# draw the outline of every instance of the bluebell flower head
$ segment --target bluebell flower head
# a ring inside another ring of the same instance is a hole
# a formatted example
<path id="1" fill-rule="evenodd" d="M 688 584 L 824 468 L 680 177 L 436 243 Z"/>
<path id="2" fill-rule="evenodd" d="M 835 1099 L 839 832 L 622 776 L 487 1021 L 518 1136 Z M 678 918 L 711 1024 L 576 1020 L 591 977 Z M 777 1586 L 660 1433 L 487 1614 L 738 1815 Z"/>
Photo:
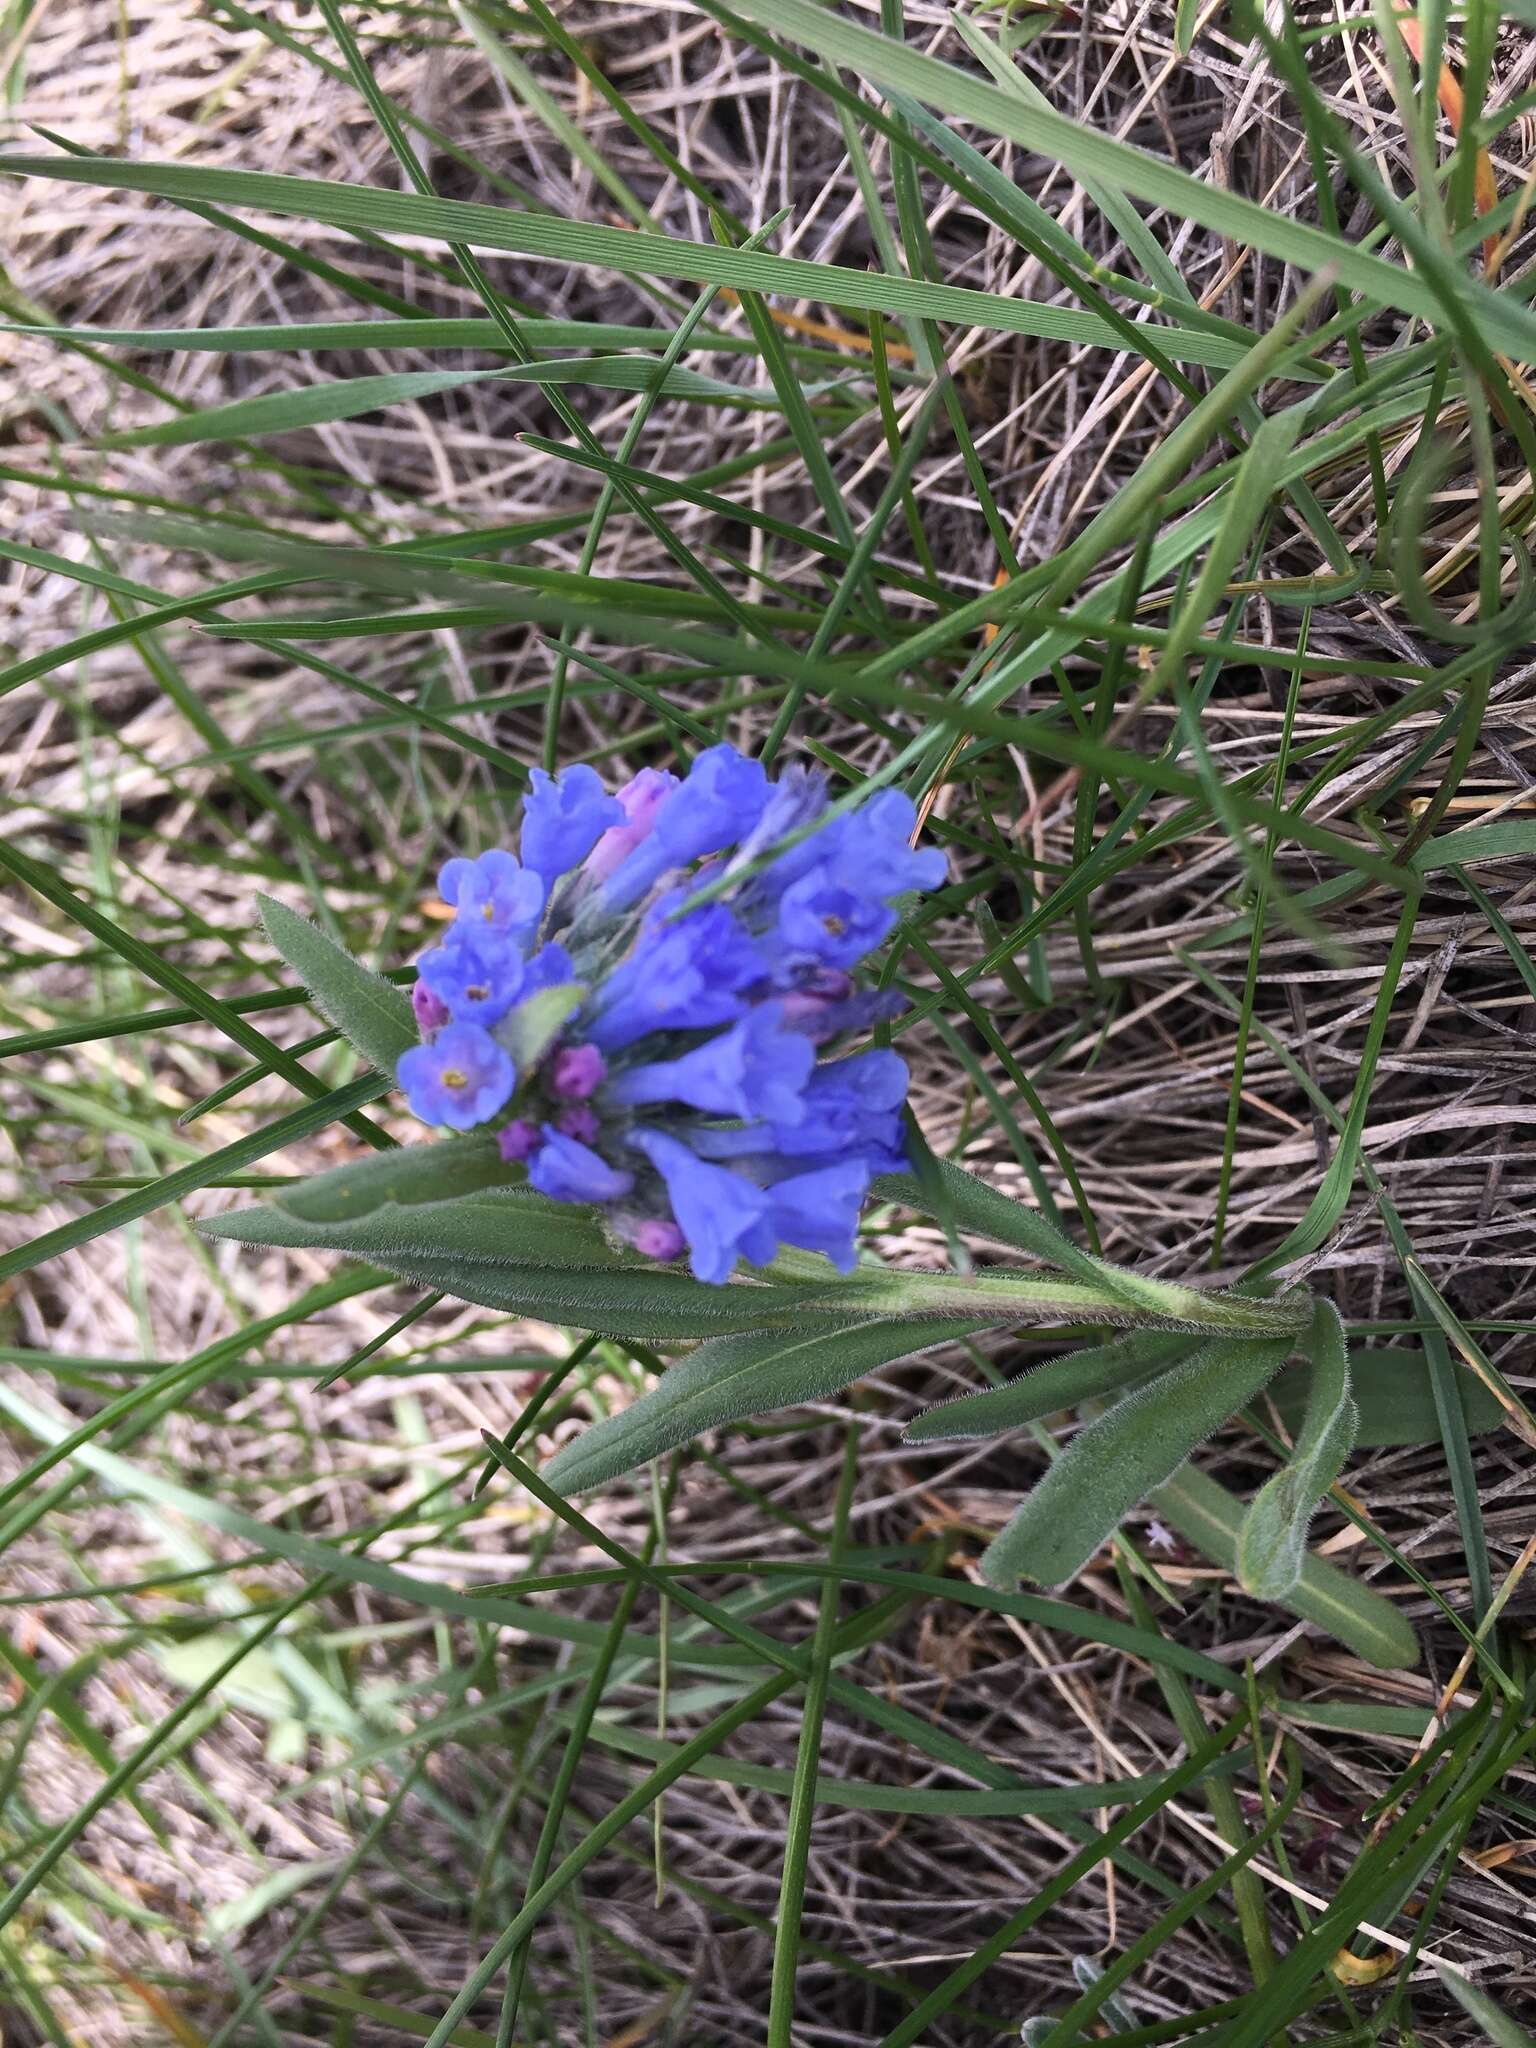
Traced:
<path id="1" fill-rule="evenodd" d="M 604 833 L 624 822 L 626 813 L 617 799 L 608 793 L 594 768 L 580 763 L 553 776 L 538 768 L 531 770 L 530 789 L 524 805 L 521 841 L 521 861 L 547 885 L 584 862 Z"/>
<path id="2" fill-rule="evenodd" d="M 397 1079 L 414 1114 L 427 1123 L 463 1131 L 487 1122 L 499 1114 L 513 1094 L 517 1075 L 510 1055 L 481 1027 L 474 1023 L 453 1023 L 443 1026 L 431 1044 L 414 1047 L 402 1054 L 396 1066 Z"/>
<path id="3" fill-rule="evenodd" d="M 509 852 L 495 848 L 473 860 L 462 857 L 451 858 L 440 871 L 437 888 L 442 899 L 458 911 L 457 928 L 466 932 L 482 928 L 501 936 L 521 934 L 532 929 L 544 904 L 545 886 L 538 875 L 529 871 Z"/>
<path id="4" fill-rule="evenodd" d="M 684 778 L 646 768 L 611 798 L 587 766 L 532 777 L 518 857 L 500 850 L 444 866 L 439 889 L 458 914 L 443 942 L 423 956 L 413 1005 L 425 1042 L 401 1058 L 398 1078 L 418 1116 L 455 1129 L 490 1128 L 501 1157 L 548 1199 L 598 1206 L 619 1238 L 654 1260 L 686 1257 L 699 1280 L 723 1284 L 740 1262 L 767 1265 L 784 1245 L 819 1253 L 844 1270 L 854 1262 L 858 1214 L 873 1175 L 905 1166 L 905 1065 L 884 1049 L 828 1060 L 820 1052 L 901 1007 L 901 995 L 860 985 L 859 968 L 895 927 L 898 899 L 943 881 L 943 855 L 910 847 L 916 817 L 908 798 L 888 790 L 828 821 L 827 781 L 821 771 L 792 768 L 772 782 L 760 764 L 721 744 L 699 755 Z M 684 908 L 704 888 L 712 900 Z"/>
<path id="5" fill-rule="evenodd" d="M 510 940 L 493 932 L 479 933 L 472 924 L 464 931 L 452 930 L 445 944 L 424 954 L 418 964 L 420 979 L 447 1009 L 454 1022 L 476 1024 L 489 1028 L 503 1017 L 522 991 L 526 973 L 525 958 Z"/>

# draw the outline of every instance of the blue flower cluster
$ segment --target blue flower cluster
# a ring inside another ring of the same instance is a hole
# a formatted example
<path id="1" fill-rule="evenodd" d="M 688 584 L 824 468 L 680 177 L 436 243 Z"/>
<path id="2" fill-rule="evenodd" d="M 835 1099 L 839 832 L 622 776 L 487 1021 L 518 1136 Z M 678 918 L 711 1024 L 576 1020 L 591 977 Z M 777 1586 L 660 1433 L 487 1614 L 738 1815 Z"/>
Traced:
<path id="1" fill-rule="evenodd" d="M 724 743 L 699 755 L 685 778 L 648 768 L 612 795 L 589 766 L 532 775 L 517 857 L 500 850 L 445 864 L 438 888 L 455 915 L 444 942 L 421 957 L 413 1000 L 423 1042 L 400 1058 L 397 1077 L 418 1117 L 457 1130 L 494 1126 L 503 1158 L 526 1165 L 529 1182 L 551 1199 L 602 1206 L 622 1240 L 659 1261 L 687 1256 L 699 1280 L 724 1283 L 740 1259 L 761 1267 L 785 1244 L 822 1253 L 845 1271 L 853 1265 L 856 1222 L 872 1176 L 905 1167 L 905 1064 L 889 1049 L 824 1059 L 834 1042 L 900 1007 L 899 999 L 857 987 L 853 970 L 894 928 L 897 898 L 942 883 L 943 853 L 912 848 L 916 813 L 906 796 L 887 790 L 831 818 L 824 777 L 795 766 L 774 782 L 760 765 Z M 705 884 L 721 884 L 705 905 L 684 907 Z"/>

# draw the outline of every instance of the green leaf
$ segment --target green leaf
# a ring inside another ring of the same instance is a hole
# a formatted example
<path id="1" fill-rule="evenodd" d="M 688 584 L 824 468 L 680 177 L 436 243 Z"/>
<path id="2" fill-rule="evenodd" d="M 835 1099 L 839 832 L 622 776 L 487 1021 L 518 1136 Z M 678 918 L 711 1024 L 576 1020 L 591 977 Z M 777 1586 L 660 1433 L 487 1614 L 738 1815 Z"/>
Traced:
<path id="1" fill-rule="evenodd" d="M 503 373 L 500 369 L 399 372 L 329 380 L 264 394 L 172 418 L 138 429 L 99 437 L 94 446 L 108 450 L 147 446 L 176 446 L 216 440 L 230 440 L 348 420 L 389 405 L 417 399 Z"/>
<path id="2" fill-rule="evenodd" d="M 308 920 L 268 896 L 257 898 L 263 922 L 274 947 L 305 984 L 317 1009 L 379 1073 L 392 1077 L 400 1054 L 420 1042 L 410 1001 L 401 990 L 363 967 Z"/>
<path id="3" fill-rule="evenodd" d="M 806 1333 L 729 1336 L 716 1339 L 670 1367 L 641 1401 L 596 1423 L 558 1455 L 543 1475 L 553 1487 L 566 1494 L 588 1491 L 706 1432 L 749 1416 L 829 1396 L 878 1367 L 916 1351 L 973 1334 L 986 1323 L 977 1320 L 925 1321 L 896 1317 Z"/>
<path id="4" fill-rule="evenodd" d="M 1304 1422 L 1290 1460 L 1259 1491 L 1242 1523 L 1237 1550 L 1237 1575 L 1245 1589 L 1261 1599 L 1281 1599 L 1299 1580 L 1306 1554 L 1306 1532 L 1322 1496 L 1334 1482 L 1354 1442 L 1358 1416 L 1352 1398 L 1347 1338 L 1333 1304 L 1319 1299 L 1304 1346 L 1313 1365 Z"/>
<path id="5" fill-rule="evenodd" d="M 1109 1343 L 1081 1349 L 1040 1364 L 1006 1385 L 960 1396 L 929 1409 L 906 1427 L 906 1441 L 918 1442 L 958 1438 L 983 1438 L 998 1435 L 1098 1396 L 1117 1391 L 1150 1374 L 1166 1370 L 1191 1348 L 1194 1340 L 1184 1334 L 1145 1330 L 1129 1333 Z"/>
<path id="6" fill-rule="evenodd" d="M 349 1223 L 389 1205 L 435 1204 L 492 1187 L 518 1185 L 518 1177 L 502 1162 L 493 1137 L 479 1133 L 455 1138 L 397 1148 L 387 1153 L 360 1158 L 275 1193 L 273 1200 L 278 1210 L 293 1218 L 318 1225 Z M 242 1216 L 257 1214 L 253 1209 L 214 1219 L 205 1226 L 210 1233 L 244 1238 L 237 1226 Z M 243 1241 L 272 1242 L 264 1238 Z"/>
<path id="7" fill-rule="evenodd" d="M 1146 1278 L 1086 1253 L 1036 1211 L 1013 1200 L 947 1160 L 934 1159 L 938 1183 L 931 1189 L 914 1175 L 882 1175 L 872 1187 L 875 1198 L 898 1201 L 945 1224 L 1027 1252 L 1106 1295 L 1118 1311 L 1109 1320 L 1150 1320 L 1187 1329 L 1267 1336 L 1302 1330 L 1310 1310 L 1309 1298 L 1295 1293 L 1271 1299 L 1198 1289 Z"/>
<path id="8" fill-rule="evenodd" d="M 1455 1967 L 1437 1962 L 1441 1983 L 1498 2048 L 1536 2048 L 1536 2039 Z M 1532 19 L 1536 22 L 1536 7 L 1532 8 Z"/>
<path id="9" fill-rule="evenodd" d="M 1440 1426 L 1428 1364 L 1423 1354 L 1400 1347 L 1355 1353 L 1351 1360 L 1352 1395 L 1359 1414 L 1356 1445 L 1370 1448 L 1440 1442 Z M 1268 1395 L 1293 1438 L 1302 1428 L 1308 1403 L 1313 1369 L 1309 1363 L 1298 1363 L 1277 1378 Z M 1459 1374 L 1458 1385 L 1468 1429 L 1472 1434 L 1489 1433 L 1501 1427 L 1504 1411 L 1489 1389 L 1470 1372 Z"/>
<path id="10" fill-rule="evenodd" d="M 512 1009 L 496 1028 L 494 1035 L 511 1055 L 518 1073 L 525 1074 L 535 1066 L 581 1001 L 585 991 L 574 983 L 540 990 Z"/>
<path id="11" fill-rule="evenodd" d="M 349 1212 L 329 1220 L 295 1212 L 315 1206 L 314 1183 L 284 1193 L 282 1204 L 251 1207 L 199 1224 L 204 1234 L 243 1243 L 320 1250 L 357 1256 L 402 1280 L 503 1312 L 627 1339 L 679 1340 L 806 1323 L 840 1325 L 865 1302 L 877 1314 L 885 1299 L 878 1274 L 850 1300 L 849 1285 L 827 1268 L 827 1284 L 741 1281 L 724 1286 L 707 1285 L 612 1247 L 590 1210 L 549 1202 L 525 1188 L 492 1187 L 446 1200 L 405 1204 L 386 1201 L 357 1212 L 351 1190 L 361 1166 L 322 1177 L 329 1185 L 319 1204 Z M 426 1177 L 440 1170 L 429 1154 L 452 1151 L 449 1145 L 421 1147 Z"/>
<path id="12" fill-rule="evenodd" d="M 1060 1584 L 1080 1569 L 1135 1505 L 1171 1476 L 1196 1447 L 1267 1383 L 1284 1363 L 1294 1345 L 1291 1338 L 1240 1341 L 1220 1336 L 1202 1345 L 1189 1359 L 1139 1386 L 1083 1428 L 1028 1495 L 981 1560 L 987 1583 L 1010 1588 L 1022 1575 L 1047 1584 Z"/>
<path id="13" fill-rule="evenodd" d="M 1419 1663 L 1419 1643 L 1410 1625 L 1387 1598 L 1320 1557 L 1307 1553 L 1299 1580 L 1277 1604 L 1326 1631 L 1371 1665 L 1385 1669 L 1411 1669 Z M 1238 1535 L 1246 1511 L 1243 1503 L 1191 1463 L 1150 1496 L 1158 1515 L 1204 1555 L 1235 1575 Z"/>

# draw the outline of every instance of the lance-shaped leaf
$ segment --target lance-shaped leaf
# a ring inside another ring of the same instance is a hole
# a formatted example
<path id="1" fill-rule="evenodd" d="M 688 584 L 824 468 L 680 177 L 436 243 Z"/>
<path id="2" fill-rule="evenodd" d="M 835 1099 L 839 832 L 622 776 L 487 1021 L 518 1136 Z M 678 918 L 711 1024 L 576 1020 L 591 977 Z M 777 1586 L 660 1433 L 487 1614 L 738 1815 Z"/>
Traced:
<path id="1" fill-rule="evenodd" d="M 596 1423 L 556 1457 L 543 1476 L 565 1494 L 590 1490 L 707 1431 L 753 1415 L 832 1395 L 883 1364 L 935 1345 L 964 1337 L 987 1325 L 974 1319 L 936 1321 L 889 1317 L 827 1330 L 723 1337 L 707 1343 L 668 1370 L 639 1402 Z"/>
<path id="2" fill-rule="evenodd" d="M 881 1175 L 873 1185 L 876 1197 L 900 1202 L 956 1228 L 1026 1252 L 1101 1292 L 1122 1311 L 1111 1320 L 1155 1323 L 1192 1330 L 1279 1335 L 1305 1328 L 1311 1301 L 1299 1292 L 1270 1298 L 1206 1290 L 1138 1275 L 1087 1253 L 1035 1211 L 1015 1201 L 947 1160 L 933 1159 L 934 1186 L 927 1186 L 914 1175 Z"/>
<path id="3" fill-rule="evenodd" d="M 319 1012 L 380 1072 L 392 1076 L 399 1056 L 419 1041 L 410 1000 L 400 989 L 368 970 L 306 919 L 269 897 L 258 898 L 263 922 L 275 948 L 303 982 Z"/>
<path id="4" fill-rule="evenodd" d="M 797 1325 L 821 1331 L 898 1308 L 904 1275 L 868 1268 L 845 1279 L 822 1261 L 822 1274 L 764 1281 L 743 1277 L 726 1286 L 706 1285 L 681 1272 L 666 1270 L 609 1240 L 593 1211 L 548 1200 L 526 1187 L 488 1186 L 444 1200 L 414 1199 L 443 1189 L 461 1170 L 470 1182 L 494 1175 L 481 1138 L 417 1147 L 342 1168 L 283 1192 L 280 1202 L 250 1207 L 202 1223 L 205 1234 L 242 1243 L 334 1252 L 363 1259 L 396 1277 L 490 1308 L 623 1338 L 670 1340 Z"/>
<path id="5" fill-rule="evenodd" d="M 1276 1603 L 1293 1614 L 1319 1626 L 1367 1662 L 1384 1669 L 1410 1669 L 1419 1662 L 1419 1646 L 1411 1626 L 1389 1599 L 1327 1561 L 1308 1551 L 1297 1583 Z M 1245 1512 L 1244 1503 L 1193 1464 L 1188 1464 L 1151 1495 L 1151 1503 L 1160 1517 L 1208 1559 L 1235 1574 L 1238 1537 Z"/>
<path id="6" fill-rule="evenodd" d="M 273 1193 L 272 1205 L 287 1216 L 320 1225 L 352 1222 L 388 1204 L 411 1205 L 435 1203 L 493 1186 L 514 1186 L 519 1177 L 501 1160 L 493 1137 L 479 1133 L 368 1155 Z M 261 1215 L 262 1211 L 246 1210 L 205 1225 L 215 1235 L 242 1237 L 241 1218 Z M 266 1243 L 277 1240 L 264 1236 L 250 1236 L 246 1241 Z"/>
<path id="7" fill-rule="evenodd" d="M 1351 1392 L 1359 1417 L 1355 1440 L 1357 1446 L 1369 1448 L 1439 1443 L 1440 1427 L 1428 1366 L 1421 1351 L 1397 1347 L 1355 1353 L 1350 1360 Z M 1268 1393 L 1284 1425 L 1293 1437 L 1303 1428 L 1314 1368 L 1300 1362 L 1282 1374 Z M 1471 1373 L 1464 1373 L 1457 1384 L 1469 1434 L 1485 1434 L 1501 1428 L 1504 1410 L 1492 1392 Z"/>
<path id="8" fill-rule="evenodd" d="M 1351 1391 L 1347 1341 L 1338 1313 L 1329 1301 L 1316 1301 L 1312 1322 L 1303 1344 L 1313 1368 L 1305 1417 L 1290 1460 L 1259 1490 L 1244 1519 L 1238 1541 L 1237 1574 L 1244 1588 L 1259 1598 L 1281 1599 L 1298 1582 L 1306 1552 L 1306 1532 L 1321 1497 L 1333 1483 L 1354 1442 L 1357 1417 Z"/>
<path id="9" fill-rule="evenodd" d="M 1040 1364 L 1006 1385 L 957 1397 L 927 1410 L 906 1427 L 908 1442 L 995 1437 L 1088 1399 L 1124 1389 L 1149 1375 L 1169 1369 L 1198 1341 L 1184 1334 L 1149 1330 L 1132 1332 L 1109 1343 L 1080 1349 Z"/>
<path id="10" fill-rule="evenodd" d="M 1290 1355 L 1292 1338 L 1239 1341 L 1219 1336 L 1200 1346 L 1189 1359 L 1141 1384 L 1086 1426 L 1058 1457 L 982 1557 L 982 1572 L 988 1583 L 1007 1591 L 1022 1575 L 1046 1584 L 1060 1584 L 1081 1568 L 1136 1504 L 1169 1477 L 1197 1446 L 1265 1385 Z"/>

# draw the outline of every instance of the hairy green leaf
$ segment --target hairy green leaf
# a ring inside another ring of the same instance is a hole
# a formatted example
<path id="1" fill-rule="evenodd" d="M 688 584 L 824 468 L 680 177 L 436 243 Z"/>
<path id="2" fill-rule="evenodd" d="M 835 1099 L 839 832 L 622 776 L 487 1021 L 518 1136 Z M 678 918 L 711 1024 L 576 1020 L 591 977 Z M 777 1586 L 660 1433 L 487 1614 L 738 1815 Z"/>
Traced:
<path id="1" fill-rule="evenodd" d="M 1183 1333 L 1143 1330 L 1131 1332 L 1107 1344 L 1083 1348 L 1037 1365 L 1006 1385 L 959 1396 L 929 1409 L 907 1426 L 906 1437 L 909 1443 L 958 1438 L 985 1438 L 1007 1432 L 1076 1404 L 1121 1389 L 1172 1366 L 1196 1341 Z"/>
<path id="2" fill-rule="evenodd" d="M 398 1057 L 419 1039 L 409 998 L 398 988 L 363 967 L 308 920 L 270 897 L 258 897 L 263 924 L 274 946 L 303 982 L 319 1012 L 382 1074 L 393 1076 Z"/>
<path id="3" fill-rule="evenodd" d="M 1267 1600 L 1281 1599 L 1298 1582 L 1305 1558 L 1307 1531 L 1320 1500 L 1335 1479 L 1354 1442 L 1357 1418 L 1351 1387 L 1347 1339 L 1336 1309 L 1326 1300 L 1315 1303 L 1312 1323 L 1303 1344 L 1313 1366 L 1304 1423 L 1290 1460 L 1259 1490 L 1244 1519 L 1238 1540 L 1237 1575 L 1247 1591 Z"/>
<path id="4" fill-rule="evenodd" d="M 1278 1603 L 1299 1617 L 1318 1625 L 1376 1668 L 1410 1669 L 1419 1663 L 1419 1643 L 1410 1625 L 1386 1597 L 1356 1580 L 1326 1560 L 1307 1553 L 1299 1580 Z M 1238 1535 L 1245 1512 L 1244 1503 L 1194 1465 L 1189 1463 L 1150 1496 L 1159 1516 L 1205 1556 L 1235 1575 Z"/>
<path id="5" fill-rule="evenodd" d="M 983 1555 L 982 1567 L 987 1583 L 1007 1588 L 1023 1577 L 1058 1585 L 1079 1570 L 1136 1504 L 1170 1476 L 1200 1443 L 1259 1391 L 1283 1364 L 1294 1346 L 1291 1338 L 1245 1341 L 1222 1337 L 1211 1339 L 1180 1364 L 1137 1387 L 1083 1429 L 1021 1503 L 1009 1524 Z"/>
<path id="6" fill-rule="evenodd" d="M 973 1319 L 923 1321 L 892 1317 L 821 1331 L 733 1336 L 715 1339 L 669 1369 L 639 1402 L 596 1423 L 557 1456 L 545 1473 L 550 1484 L 566 1494 L 590 1490 L 703 1433 L 755 1414 L 829 1396 L 879 1366 L 922 1349 L 969 1335 L 986 1325 Z"/>
<path id="7" fill-rule="evenodd" d="M 1364 1448 L 1440 1442 L 1440 1426 L 1428 1364 L 1422 1352 L 1401 1348 L 1355 1352 L 1351 1359 L 1351 1391 L 1359 1416 L 1355 1443 Z M 1277 1379 L 1268 1393 L 1286 1429 L 1294 1437 L 1303 1426 L 1314 1368 L 1300 1361 Z M 1469 1433 L 1488 1433 L 1501 1428 L 1504 1410 L 1489 1389 L 1469 1371 L 1459 1375 L 1458 1387 Z"/>

